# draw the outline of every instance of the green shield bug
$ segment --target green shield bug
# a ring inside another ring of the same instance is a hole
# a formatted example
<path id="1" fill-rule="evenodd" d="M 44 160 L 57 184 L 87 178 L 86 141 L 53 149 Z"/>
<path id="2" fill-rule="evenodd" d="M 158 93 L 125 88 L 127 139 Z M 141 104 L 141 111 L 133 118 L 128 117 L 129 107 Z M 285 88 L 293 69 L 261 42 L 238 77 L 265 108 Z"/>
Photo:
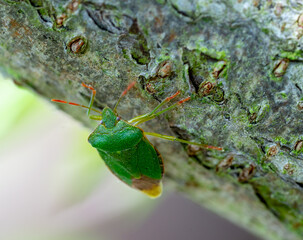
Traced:
<path id="1" fill-rule="evenodd" d="M 96 109 L 92 108 L 94 100 L 97 91 L 91 86 L 82 83 L 82 86 L 92 90 L 91 100 L 88 106 L 56 99 L 51 100 L 55 102 L 68 104 L 81 107 L 88 109 L 87 113 L 91 119 L 100 120 L 100 124 L 96 128 L 90 135 L 88 139 L 89 143 L 95 148 L 113 174 L 129 186 L 139 190 L 153 198 L 160 196 L 162 191 L 162 186 L 161 182 L 164 172 L 163 160 L 160 153 L 157 150 L 149 141 L 145 136 L 148 135 L 157 137 L 172 141 L 176 141 L 188 144 L 196 145 L 208 149 L 222 150 L 222 148 L 188 141 L 171 136 L 149 132 L 145 132 L 137 126 L 142 123 L 150 120 L 176 107 L 189 100 L 190 96 L 160 111 L 158 111 L 162 106 L 181 93 L 179 91 L 162 101 L 154 110 L 149 113 L 135 117 L 127 121 L 120 118 L 116 113 L 116 109 L 121 99 L 136 83 L 132 81 L 120 96 L 114 109 L 104 108 L 102 112 Z M 91 110 L 101 115 L 90 115 Z"/>

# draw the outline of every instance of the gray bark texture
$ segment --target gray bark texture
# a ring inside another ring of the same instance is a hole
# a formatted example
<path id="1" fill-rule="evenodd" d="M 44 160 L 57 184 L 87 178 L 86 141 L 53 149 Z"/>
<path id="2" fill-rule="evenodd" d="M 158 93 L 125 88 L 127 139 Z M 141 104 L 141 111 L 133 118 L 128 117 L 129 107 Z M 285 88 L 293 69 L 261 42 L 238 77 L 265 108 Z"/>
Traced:
<path id="1" fill-rule="evenodd" d="M 162 100 L 179 90 L 181 94 L 176 101 L 191 95 L 191 100 L 179 107 L 143 125 L 143 130 L 172 135 L 184 139 L 222 147 L 225 151 L 207 150 L 188 145 L 152 138 L 154 144 L 162 155 L 165 163 L 165 184 L 183 192 L 191 199 L 253 232 L 264 239 L 287 240 L 302 239 L 303 231 L 303 67 L 303 4 L 301 0 L 113 0 L 70 1 L 55 0 L 0 0 L 0 71 L 13 79 L 16 84 L 31 89 L 46 99 L 55 98 L 68 100 L 87 105 L 90 98 L 89 90 L 80 86 L 82 82 L 93 85 L 97 91 L 94 107 L 101 110 L 106 106 L 113 107 L 122 91 L 132 81 L 137 81 L 136 87 L 123 99 L 118 107 L 118 112 L 125 120 L 150 111 Z M 56 105 L 92 129 L 96 126 L 96 122 L 88 119 L 83 109 L 66 105 Z"/>

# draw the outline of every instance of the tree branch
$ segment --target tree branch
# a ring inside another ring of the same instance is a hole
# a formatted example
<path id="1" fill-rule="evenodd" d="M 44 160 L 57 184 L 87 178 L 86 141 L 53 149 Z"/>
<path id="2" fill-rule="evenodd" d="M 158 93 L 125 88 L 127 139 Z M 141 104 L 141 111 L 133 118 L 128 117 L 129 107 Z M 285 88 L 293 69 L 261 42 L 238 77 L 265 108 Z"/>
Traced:
<path id="1" fill-rule="evenodd" d="M 0 0 L 0 71 L 10 76 L 16 84 L 30 88 L 47 99 L 53 98 L 64 99 L 87 105 L 90 92 L 80 86 L 82 82 L 93 85 L 97 92 L 94 108 L 101 109 L 107 105 L 113 107 L 124 88 L 132 81 L 137 80 L 136 89 L 127 96 L 118 107 L 119 114 L 126 119 L 148 112 L 156 106 L 158 102 L 181 89 L 180 99 L 191 94 L 192 99 L 180 108 L 145 124 L 144 130 L 173 135 L 183 139 L 224 147 L 224 152 L 202 150 L 195 147 L 153 139 L 155 145 L 164 158 L 166 170 L 165 182 L 178 190 L 186 193 L 188 197 L 266 239 L 300 239 L 303 233 L 303 137 L 302 118 L 303 102 L 302 94 L 303 84 L 302 60 L 303 6 L 298 0 L 283 4 L 275 0 L 269 1 L 228 0 L 220 1 L 197 0 L 193 1 L 178 0 L 130 1 L 51 1 L 28 0 L 24 1 Z M 62 109 L 89 127 L 93 126 L 81 109 L 60 105 Z"/>

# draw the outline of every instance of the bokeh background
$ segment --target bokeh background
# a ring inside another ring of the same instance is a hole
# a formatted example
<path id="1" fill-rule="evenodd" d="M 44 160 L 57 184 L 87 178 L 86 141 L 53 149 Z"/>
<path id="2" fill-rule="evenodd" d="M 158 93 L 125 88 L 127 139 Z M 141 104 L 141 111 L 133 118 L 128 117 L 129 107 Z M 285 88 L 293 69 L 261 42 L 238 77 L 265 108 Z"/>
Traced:
<path id="1" fill-rule="evenodd" d="M 114 177 L 107 169 L 95 150 L 88 144 L 87 139 L 90 131 L 64 113 L 56 109 L 54 105 L 31 92 L 16 86 L 9 80 L 0 75 L 0 239 L 11 240 L 143 240 L 166 239 L 181 240 L 185 239 L 196 240 L 238 239 L 257 240 L 255 236 L 188 200 L 180 194 L 171 192 L 166 187 L 162 197 L 155 200 L 150 199 L 136 190 L 131 189 Z"/>

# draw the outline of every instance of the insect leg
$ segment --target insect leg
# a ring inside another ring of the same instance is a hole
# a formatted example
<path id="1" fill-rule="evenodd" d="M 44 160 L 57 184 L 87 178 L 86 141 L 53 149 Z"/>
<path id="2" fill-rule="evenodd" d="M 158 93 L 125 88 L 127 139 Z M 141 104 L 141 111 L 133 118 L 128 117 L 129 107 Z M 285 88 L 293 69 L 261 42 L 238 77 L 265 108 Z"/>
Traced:
<path id="1" fill-rule="evenodd" d="M 149 117 L 151 116 L 160 108 L 165 104 L 169 102 L 170 100 L 174 98 L 180 94 L 180 91 L 177 91 L 176 93 L 169 97 L 168 97 L 164 100 L 154 109 L 150 112 L 150 113 L 138 116 L 128 121 L 130 123 L 139 122 L 141 120 L 145 119 L 147 121 L 151 119 Z"/>
<path id="2" fill-rule="evenodd" d="M 89 115 L 89 118 L 93 120 L 100 120 L 98 121 L 102 120 L 102 116 L 100 115 Z"/>
<path id="3" fill-rule="evenodd" d="M 114 112 L 116 113 L 116 110 L 119 103 L 122 97 L 126 95 L 129 90 L 133 87 L 135 87 L 133 86 L 137 83 L 134 81 L 130 83 L 127 87 L 122 93 L 119 98 L 114 108 Z"/>
<path id="4" fill-rule="evenodd" d="M 92 92 L 91 98 L 89 104 L 88 108 L 87 115 L 89 115 L 92 108 L 96 93 L 96 91 L 92 86 L 88 85 L 87 85 L 84 83 L 82 83 L 82 86 L 91 90 Z"/>
<path id="5" fill-rule="evenodd" d="M 138 118 L 132 119 L 128 122 L 131 123 L 135 123 L 134 126 L 136 126 L 142 123 L 150 120 L 164 113 L 165 112 L 170 110 L 181 105 L 183 103 L 190 100 L 190 97 L 187 97 L 172 105 L 164 109 L 163 110 L 156 113 L 143 115 Z"/>
<path id="6" fill-rule="evenodd" d="M 170 100 L 174 98 L 180 94 L 180 91 L 177 91 L 176 93 L 169 97 L 168 97 L 159 104 L 153 111 L 148 114 L 148 115 L 152 115 L 153 114 L 161 107 L 165 104 L 169 102 Z"/>
<path id="7" fill-rule="evenodd" d="M 155 136 L 156 137 L 164 139 L 171 141 L 176 141 L 188 144 L 196 145 L 206 149 L 212 149 L 221 151 L 224 150 L 220 147 L 213 146 L 189 141 L 181 139 L 171 136 L 161 134 L 150 132 L 144 132 L 145 135 Z"/>
<path id="8" fill-rule="evenodd" d="M 68 102 L 63 100 L 55 99 L 51 99 L 51 101 L 59 103 L 68 104 L 75 106 L 81 107 L 84 108 L 89 109 L 89 107 L 76 103 L 72 102 Z M 92 108 L 91 109 L 91 110 L 100 114 L 102 114 L 102 112 L 96 109 Z"/>

